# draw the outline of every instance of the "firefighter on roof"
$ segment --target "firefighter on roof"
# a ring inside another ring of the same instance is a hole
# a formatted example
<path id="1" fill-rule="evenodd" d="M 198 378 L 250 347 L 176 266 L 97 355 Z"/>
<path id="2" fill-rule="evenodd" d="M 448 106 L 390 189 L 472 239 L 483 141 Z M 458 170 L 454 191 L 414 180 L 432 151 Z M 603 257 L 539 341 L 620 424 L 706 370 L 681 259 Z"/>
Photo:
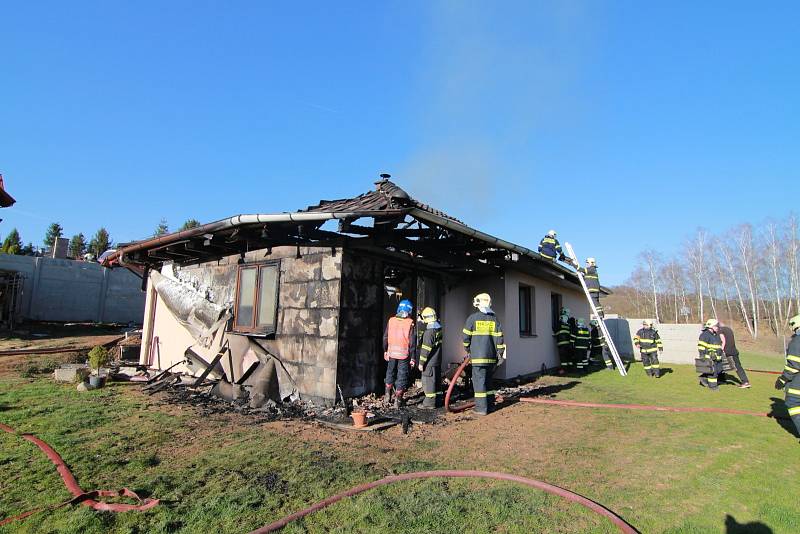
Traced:
<path id="1" fill-rule="evenodd" d="M 559 242 L 556 238 L 556 230 L 549 230 L 547 234 L 541 240 L 537 251 L 545 258 L 555 262 L 557 258 L 562 261 L 565 259 L 565 255 L 563 254 L 561 246 Z"/>
<path id="2" fill-rule="evenodd" d="M 464 337 L 463 343 L 467 356 L 471 359 L 472 369 L 472 381 L 474 390 L 475 404 L 474 412 L 480 415 L 486 415 L 493 409 L 495 392 L 492 388 L 492 376 L 496 365 L 505 360 L 505 345 L 501 326 L 491 306 L 491 297 L 484 292 L 474 297 L 473 304 L 479 310 L 467 318 L 463 331 Z"/>
<path id="3" fill-rule="evenodd" d="M 442 346 L 442 327 L 438 320 L 434 309 L 427 307 L 420 314 L 425 327 L 421 340 L 419 356 L 419 369 L 422 374 L 422 383 L 425 396 L 421 407 L 430 408 L 436 408 L 442 405 L 443 393 L 440 387 L 441 380 Z"/>
<path id="4" fill-rule="evenodd" d="M 414 332 L 414 321 L 411 317 L 412 305 L 409 300 L 402 300 L 398 305 L 396 316 L 389 319 L 383 338 L 384 351 L 384 359 L 388 362 L 385 379 L 385 393 L 384 400 L 386 404 L 390 403 L 393 388 L 395 393 L 395 408 L 402 406 L 404 394 L 408 386 L 410 368 L 415 366 L 414 356 L 416 345 L 416 336 Z"/>
<path id="5" fill-rule="evenodd" d="M 633 341 L 634 345 L 639 349 L 643 366 L 647 375 L 658 378 L 660 377 L 660 364 L 658 358 L 658 353 L 663 351 L 663 344 L 657 330 L 653 326 L 653 321 L 646 318 L 643 322 L 643 327 L 636 332 Z"/>
<path id="6" fill-rule="evenodd" d="M 785 402 L 790 416 L 798 433 L 800 433 L 800 318 L 800 314 L 793 316 L 789 321 L 789 325 L 793 332 L 786 351 L 786 358 L 785 365 L 782 375 L 775 381 L 775 389 L 785 389 Z"/>

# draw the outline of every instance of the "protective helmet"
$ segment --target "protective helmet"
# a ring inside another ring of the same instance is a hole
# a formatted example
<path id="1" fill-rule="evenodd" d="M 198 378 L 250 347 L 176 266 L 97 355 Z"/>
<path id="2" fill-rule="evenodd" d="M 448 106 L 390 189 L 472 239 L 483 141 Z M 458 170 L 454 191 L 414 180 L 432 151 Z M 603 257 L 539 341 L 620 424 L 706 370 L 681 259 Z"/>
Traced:
<path id="1" fill-rule="evenodd" d="M 405 299 L 399 302 L 397 310 L 397 316 L 404 317 L 408 317 L 411 313 L 413 308 L 412 304 L 409 300 Z"/>
<path id="2" fill-rule="evenodd" d="M 711 328 L 719 325 L 718 321 L 715 319 L 711 318 L 706 321 L 705 326 L 707 328 Z"/>
<path id="3" fill-rule="evenodd" d="M 583 318 L 578 318 L 577 321 L 577 326 L 580 327 L 585 327 L 585 319 Z"/>
<path id="4" fill-rule="evenodd" d="M 593 326 L 598 326 L 599 324 L 597 319 L 591 319 L 590 321 L 590 325 Z"/>
<path id="5" fill-rule="evenodd" d="M 477 308 L 482 307 L 491 307 L 491 298 L 489 294 L 485 293 L 482 293 L 475 296 L 473 300 L 473 306 Z"/>
<path id="6" fill-rule="evenodd" d="M 789 325 L 792 330 L 797 330 L 800 326 L 800 314 L 794 316 L 789 319 Z"/>
<path id="7" fill-rule="evenodd" d="M 427 307 L 422 310 L 421 315 L 422 321 L 427 324 L 431 323 L 436 322 L 437 318 L 436 312 L 432 307 Z"/>
<path id="8" fill-rule="evenodd" d="M 560 313 L 561 315 L 565 315 L 569 316 L 570 314 L 570 309 L 565 307 L 562 307 Z"/>
<path id="9" fill-rule="evenodd" d="M 592 265 L 596 265 L 596 259 L 593 257 L 589 257 L 586 259 L 586 263 Z"/>
<path id="10" fill-rule="evenodd" d="M 547 234 L 549 237 L 556 237 L 557 234 L 556 231 L 551 229 L 551 230 L 548 231 Z"/>
<path id="11" fill-rule="evenodd" d="M 653 325 L 653 321 L 649 319 L 644 319 L 642 323 L 644 326 L 648 327 L 652 327 Z"/>

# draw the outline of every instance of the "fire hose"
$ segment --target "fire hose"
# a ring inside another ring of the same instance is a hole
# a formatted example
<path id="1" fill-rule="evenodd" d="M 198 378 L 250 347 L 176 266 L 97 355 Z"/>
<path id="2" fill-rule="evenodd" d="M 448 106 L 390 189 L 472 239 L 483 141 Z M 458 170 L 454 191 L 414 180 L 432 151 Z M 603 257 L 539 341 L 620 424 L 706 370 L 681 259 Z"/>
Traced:
<path id="1" fill-rule="evenodd" d="M 764 370 L 752 369 L 746 368 L 745 371 L 750 372 L 781 375 L 783 373 L 780 371 Z"/>
<path id="2" fill-rule="evenodd" d="M 134 492 L 126 487 L 119 490 L 103 490 L 83 491 L 74 476 L 58 453 L 44 441 L 31 434 L 20 434 L 10 426 L 0 423 L 0 429 L 8 433 L 17 435 L 34 444 L 51 460 L 64 482 L 67 489 L 73 496 L 71 500 L 49 507 L 40 507 L 18 515 L 0 520 L 0 526 L 22 519 L 46 508 L 53 509 L 62 507 L 71 504 L 81 504 L 92 508 L 98 511 L 123 512 L 130 511 L 144 511 L 154 507 L 159 503 L 159 499 L 141 498 Z M 126 497 L 136 500 L 139 504 L 108 503 L 96 500 L 101 497 Z"/>
<path id="3" fill-rule="evenodd" d="M 686 412 L 717 413 L 763 417 L 779 419 L 785 418 L 768 413 L 719 408 L 697 407 L 675 407 L 648 405 L 626 404 L 609 404 L 562 400 L 548 399 L 532 397 L 519 398 L 520 402 L 564 406 L 596 408 L 626 409 L 633 410 L 676 412 Z"/>
<path id="4" fill-rule="evenodd" d="M 378 487 L 402 481 L 416 479 L 443 478 L 478 478 L 499 480 L 513 482 L 545 491 L 581 505 L 596 513 L 609 519 L 623 534 L 635 534 L 639 532 L 619 516 L 604 506 L 583 496 L 560 487 L 537 480 L 504 473 L 484 471 L 460 470 L 441 470 L 406 473 L 387 477 L 371 482 L 359 485 L 325 499 L 303 510 L 299 511 L 253 531 L 249 534 L 261 534 L 273 532 L 282 529 L 290 523 L 329 506 L 347 497 L 353 496 Z"/>
<path id="5" fill-rule="evenodd" d="M 472 360 L 467 356 L 457 369 L 451 380 L 445 396 L 444 404 L 447 412 L 454 413 L 459 413 L 475 406 L 475 402 L 467 402 L 455 407 L 450 407 L 450 399 L 455 385 L 458 379 L 461 375 L 466 367 Z"/>

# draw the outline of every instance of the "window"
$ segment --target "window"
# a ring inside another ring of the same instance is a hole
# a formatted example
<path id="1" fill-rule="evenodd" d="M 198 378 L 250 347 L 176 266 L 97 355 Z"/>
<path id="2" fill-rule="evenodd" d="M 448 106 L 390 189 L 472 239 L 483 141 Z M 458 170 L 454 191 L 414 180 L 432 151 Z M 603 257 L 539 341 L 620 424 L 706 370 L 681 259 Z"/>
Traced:
<path id="1" fill-rule="evenodd" d="M 536 335 L 535 330 L 535 309 L 534 304 L 535 292 L 535 288 L 530 286 L 520 285 L 519 288 L 519 330 L 520 336 L 532 336 Z"/>
<path id="2" fill-rule="evenodd" d="M 274 333 L 276 329 L 277 304 L 279 269 L 279 262 L 268 262 L 257 264 L 247 264 L 239 266 L 237 277 L 236 299 L 233 331 L 235 332 L 265 335 Z"/>
<path id="3" fill-rule="evenodd" d="M 551 293 L 551 316 L 552 328 L 553 332 L 558 331 L 559 327 L 559 323 L 561 310 L 562 306 L 562 295 L 555 293 Z"/>

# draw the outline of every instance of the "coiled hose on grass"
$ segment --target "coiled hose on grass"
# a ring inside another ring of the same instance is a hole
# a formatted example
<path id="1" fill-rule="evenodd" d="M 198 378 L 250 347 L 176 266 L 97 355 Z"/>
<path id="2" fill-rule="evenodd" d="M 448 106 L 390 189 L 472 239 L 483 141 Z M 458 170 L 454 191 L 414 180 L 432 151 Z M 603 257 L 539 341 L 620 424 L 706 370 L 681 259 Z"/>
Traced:
<path id="1" fill-rule="evenodd" d="M 476 478 L 489 479 L 513 482 L 545 491 L 581 505 L 596 513 L 609 519 L 623 534 L 638 534 L 637 530 L 612 511 L 600 504 L 576 493 L 541 481 L 504 473 L 484 471 L 458 470 L 438 470 L 407 473 L 391 476 L 375 481 L 359 485 L 325 499 L 303 510 L 299 511 L 253 531 L 249 534 L 263 534 L 280 530 L 290 523 L 333 504 L 347 497 L 353 496 L 378 487 L 406 480 L 436 478 Z"/>
<path id="2" fill-rule="evenodd" d="M 126 487 L 119 490 L 95 490 L 87 492 L 81 489 L 74 476 L 58 453 L 44 441 L 31 434 L 20 434 L 10 426 L 0 423 L 0 430 L 19 436 L 37 446 L 51 461 L 56 467 L 68 491 L 72 494 L 73 498 L 65 502 L 51 506 L 37 508 L 18 515 L 0 520 L 0 526 L 22 519 L 44 509 L 53 509 L 72 504 L 81 504 L 99 511 L 121 512 L 130 511 L 145 511 L 155 506 L 159 503 L 158 499 L 141 498 L 134 492 Z M 126 497 L 136 500 L 139 504 L 108 503 L 96 500 L 100 497 Z"/>

